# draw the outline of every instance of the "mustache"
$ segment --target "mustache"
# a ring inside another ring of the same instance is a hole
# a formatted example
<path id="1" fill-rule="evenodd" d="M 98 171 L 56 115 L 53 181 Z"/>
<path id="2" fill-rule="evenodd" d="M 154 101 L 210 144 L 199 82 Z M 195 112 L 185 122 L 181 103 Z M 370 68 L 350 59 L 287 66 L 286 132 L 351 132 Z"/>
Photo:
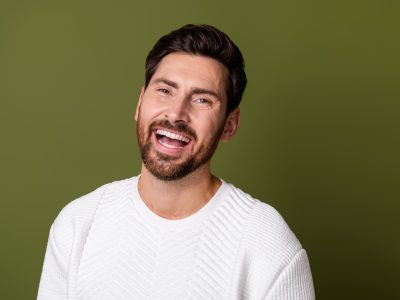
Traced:
<path id="1" fill-rule="evenodd" d="M 158 121 L 152 122 L 149 128 L 150 133 L 156 129 L 157 127 L 161 127 L 167 129 L 185 134 L 187 136 L 192 139 L 196 140 L 197 136 L 194 130 L 184 122 L 180 122 L 173 124 L 169 121 L 167 120 L 162 120 Z"/>

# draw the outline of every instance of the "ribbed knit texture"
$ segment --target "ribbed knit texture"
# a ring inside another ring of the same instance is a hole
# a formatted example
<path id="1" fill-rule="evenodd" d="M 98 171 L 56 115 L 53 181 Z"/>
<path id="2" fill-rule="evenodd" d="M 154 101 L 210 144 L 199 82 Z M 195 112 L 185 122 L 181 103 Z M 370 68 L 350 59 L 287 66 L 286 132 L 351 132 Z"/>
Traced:
<path id="1" fill-rule="evenodd" d="M 313 283 L 306 253 L 283 219 L 272 207 L 253 198 L 231 185 L 224 182 L 211 200 L 195 214 L 181 220 L 167 220 L 156 215 L 144 204 L 137 190 L 137 176 L 105 185 L 67 205 L 58 216 L 51 228 L 39 290 L 38 299 L 54 300 L 61 299 L 246 299 L 314 299 Z"/>

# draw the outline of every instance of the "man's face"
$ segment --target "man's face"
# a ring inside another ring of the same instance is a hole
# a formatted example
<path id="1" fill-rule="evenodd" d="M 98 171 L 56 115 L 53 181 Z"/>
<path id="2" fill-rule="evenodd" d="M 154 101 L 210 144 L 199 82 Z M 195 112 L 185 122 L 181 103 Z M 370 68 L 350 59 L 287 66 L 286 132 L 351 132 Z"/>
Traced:
<path id="1" fill-rule="evenodd" d="M 232 113 L 226 118 L 227 101 L 225 91 L 225 81 L 227 70 L 222 64 L 215 60 L 207 57 L 178 53 L 168 55 L 162 59 L 148 86 L 141 93 L 135 117 L 137 124 L 137 137 L 144 165 L 157 178 L 163 180 L 174 180 L 182 178 L 202 166 L 208 163 L 216 149 L 220 139 L 229 140 L 225 136 L 227 120 L 231 118 Z M 238 110 L 236 114 L 238 121 Z M 232 121 L 227 123 L 232 125 Z"/>

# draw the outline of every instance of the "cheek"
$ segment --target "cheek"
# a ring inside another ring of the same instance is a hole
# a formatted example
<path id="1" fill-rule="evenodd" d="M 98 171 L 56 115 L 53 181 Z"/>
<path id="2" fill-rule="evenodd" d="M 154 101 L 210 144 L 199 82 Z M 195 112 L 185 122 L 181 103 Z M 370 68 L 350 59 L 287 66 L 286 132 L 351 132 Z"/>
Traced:
<path id="1" fill-rule="evenodd" d="M 197 132 L 200 136 L 200 133 L 204 138 L 205 139 L 209 139 L 215 136 L 221 129 L 224 125 L 224 124 L 223 120 L 221 120 L 215 117 L 210 118 L 210 117 L 207 118 L 205 117 L 198 120 L 198 126 L 194 127 L 199 131 Z M 207 120 L 208 118 L 208 121 L 204 121 Z"/>
<path id="2" fill-rule="evenodd" d="M 140 117 L 143 121 L 146 121 L 154 119 L 158 117 L 163 114 L 163 108 L 162 106 L 158 104 L 158 105 L 153 101 L 149 101 L 143 100 L 139 111 Z"/>

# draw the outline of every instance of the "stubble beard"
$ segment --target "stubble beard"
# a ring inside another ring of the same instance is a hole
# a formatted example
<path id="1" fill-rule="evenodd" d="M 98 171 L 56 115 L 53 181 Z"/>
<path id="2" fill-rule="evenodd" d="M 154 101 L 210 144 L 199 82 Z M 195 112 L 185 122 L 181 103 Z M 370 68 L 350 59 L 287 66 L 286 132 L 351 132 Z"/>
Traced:
<path id="1" fill-rule="evenodd" d="M 157 126 L 186 133 L 190 133 L 190 136 L 196 140 L 196 135 L 194 130 L 184 123 L 180 123 L 174 126 L 168 120 L 164 120 L 152 123 L 146 131 L 139 117 L 137 124 L 137 137 L 142 160 L 147 170 L 159 180 L 168 181 L 172 181 L 181 179 L 193 172 L 210 160 L 217 148 L 224 126 L 222 125 L 207 144 L 202 145 L 195 153 L 185 154 L 187 157 L 183 161 L 181 156 L 174 156 L 161 153 L 156 150 L 155 149 L 151 140 L 153 129 Z"/>

